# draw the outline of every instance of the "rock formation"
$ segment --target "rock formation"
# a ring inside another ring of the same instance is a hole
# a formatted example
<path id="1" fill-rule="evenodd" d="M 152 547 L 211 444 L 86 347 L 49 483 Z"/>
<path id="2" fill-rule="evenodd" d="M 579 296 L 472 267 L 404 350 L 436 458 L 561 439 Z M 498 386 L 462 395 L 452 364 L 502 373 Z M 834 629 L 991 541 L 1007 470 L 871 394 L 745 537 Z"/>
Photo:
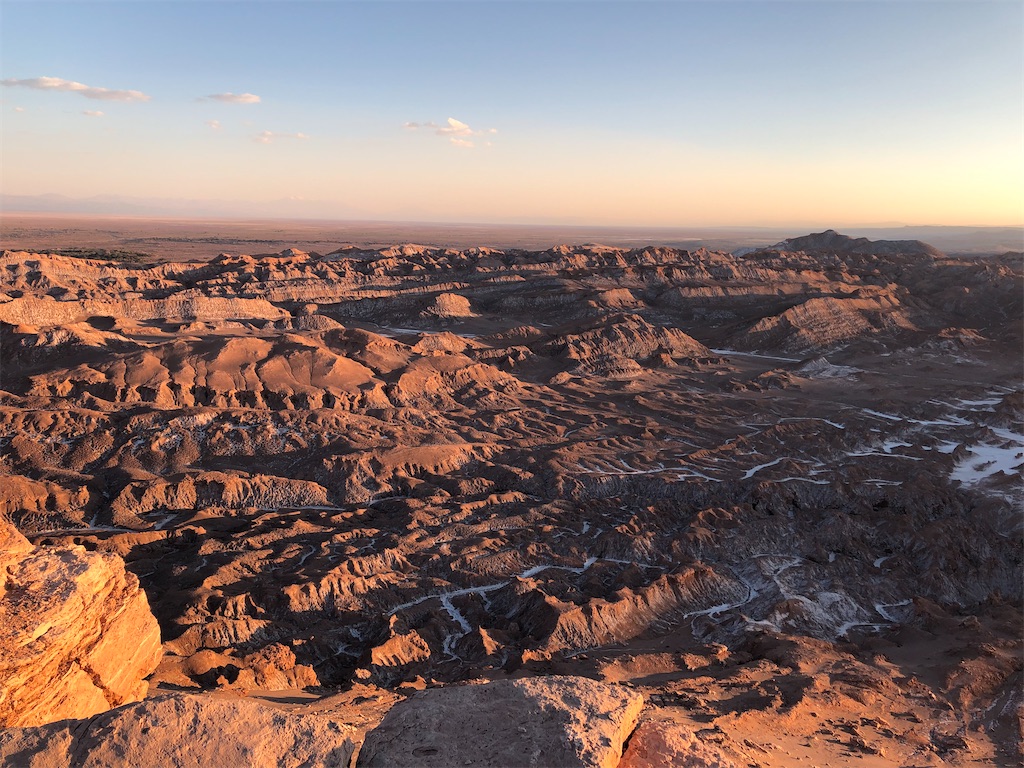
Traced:
<path id="1" fill-rule="evenodd" d="M 635 726 L 643 706 L 643 697 L 624 687 L 599 683 L 583 678 L 549 677 L 460 686 L 423 691 L 396 705 L 367 737 L 359 752 L 357 766 L 374 767 L 519 766 L 592 766 L 612 768 L 619 764 L 623 743 Z"/>
<path id="2" fill-rule="evenodd" d="M 28 726 L 95 714 L 145 696 L 148 685 L 144 678 L 154 671 L 162 655 L 159 630 L 136 576 L 125 572 L 123 563 L 117 555 L 89 552 L 83 547 L 34 547 L 7 523 L 0 520 L 0 724 L 7 726 Z"/>
<path id="3" fill-rule="evenodd" d="M 695 737 L 692 730 L 669 721 L 649 721 L 640 726 L 631 737 L 628 750 L 618 764 L 619 768 L 659 768 L 666 765 L 675 768 L 739 768 L 737 763 L 720 749 Z"/>
<path id="4" fill-rule="evenodd" d="M 205 261 L 126 264 L 51 254 L 5 252 L 0 263 L 0 510 L 36 547 L 63 562 L 125 563 L 129 574 L 104 580 L 115 592 L 138 579 L 160 624 L 165 653 L 152 685 L 266 695 L 275 688 L 432 690 L 469 681 L 570 674 L 634 683 L 678 730 L 650 735 L 666 751 L 691 738 L 738 764 L 833 763 L 877 748 L 915 765 L 937 756 L 956 765 L 970 755 L 1011 761 L 1019 750 L 1010 723 L 1018 707 L 1024 438 L 1019 356 L 1024 330 L 1024 272 L 1018 256 L 958 257 L 915 243 L 860 241 L 824 233 L 738 254 L 660 247 L 558 246 L 540 250 L 404 246 L 221 256 Z M 851 720 L 858 708 L 909 714 L 869 725 Z M 770 728 L 793 733 L 774 748 L 758 735 Z M 914 729 L 937 735 L 911 744 Z"/>
<path id="5" fill-rule="evenodd" d="M 13 728 L 0 732 L 0 760 L 9 765 L 46 766 L 50 768 L 99 768 L 122 765 L 143 766 L 247 766 L 253 768 L 298 768 L 313 765 L 335 768 L 347 768 L 354 749 L 353 730 L 323 716 L 303 713 L 287 713 L 247 699 L 179 694 L 163 694 L 86 719 L 65 721 L 40 728 Z"/>

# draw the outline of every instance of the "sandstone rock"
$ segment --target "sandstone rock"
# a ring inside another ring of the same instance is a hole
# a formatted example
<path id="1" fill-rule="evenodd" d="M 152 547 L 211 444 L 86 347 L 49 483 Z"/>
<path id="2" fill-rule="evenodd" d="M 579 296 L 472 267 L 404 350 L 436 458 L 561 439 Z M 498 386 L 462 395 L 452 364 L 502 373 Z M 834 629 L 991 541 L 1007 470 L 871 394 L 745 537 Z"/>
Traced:
<path id="1" fill-rule="evenodd" d="M 23 476 L 2 474 L 0 478 L 0 514 L 9 515 L 27 512 L 32 513 L 45 513 L 48 507 L 59 507 L 64 510 L 79 508 L 85 505 L 89 498 L 88 488 L 81 486 L 72 490 L 50 481 L 34 480 Z"/>
<path id="2" fill-rule="evenodd" d="M 6 569 L 18 559 L 25 556 L 32 551 L 33 547 L 14 527 L 7 523 L 0 521 L 0 565 L 4 570 L 0 572 L 0 590 L 5 589 L 6 575 Z M 1 597 L 4 591 L 0 591 Z"/>
<path id="3" fill-rule="evenodd" d="M 420 635 L 413 630 L 404 635 L 394 635 L 385 642 L 371 650 L 371 664 L 375 666 L 398 666 L 428 659 L 431 653 L 430 648 Z"/>
<path id="4" fill-rule="evenodd" d="M 458 354 L 464 353 L 467 349 L 483 347 L 480 343 L 456 335 L 448 332 L 433 334 L 424 334 L 412 348 L 413 351 L 422 354 L 428 354 L 434 352 L 448 352 Z"/>
<path id="5" fill-rule="evenodd" d="M 318 685 L 319 681 L 313 669 L 309 665 L 298 664 L 294 652 L 289 648 L 279 643 L 273 643 L 241 658 L 206 650 L 201 650 L 182 660 L 171 656 L 166 657 L 155 678 L 178 684 L 249 690 L 272 690 L 299 689 Z M 169 644 L 170 647 L 180 647 L 180 644 Z"/>
<path id="6" fill-rule="evenodd" d="M 778 349 L 799 353 L 832 348 L 855 339 L 869 338 L 884 332 L 915 330 L 915 325 L 910 314 L 894 293 L 883 290 L 862 298 L 812 298 L 776 316 L 763 318 L 736 340 L 739 347 L 755 349 Z"/>
<path id="7" fill-rule="evenodd" d="M 283 712 L 246 699 L 176 693 L 163 695 L 84 720 L 57 723 L 37 728 L 10 729 L 0 733 L 0 763 L 55 768 L 96 768 L 122 765 L 174 767 L 225 766 L 246 766 L 250 768 L 286 768 L 311 765 L 339 768 L 348 766 L 354 747 L 351 728 L 320 715 Z"/>
<path id="8" fill-rule="evenodd" d="M 0 615 L 0 725 L 15 726 L 37 725 L 66 718 L 89 716 L 142 697 L 148 688 L 144 678 L 155 669 L 162 655 L 159 629 L 136 577 L 125 571 L 123 561 L 115 555 L 87 552 L 83 547 L 34 548 L 7 523 L 0 522 Z"/>
<path id="9" fill-rule="evenodd" d="M 265 647 L 244 658 L 252 677 L 253 687 L 271 690 L 289 688 L 301 688 L 318 685 L 319 681 L 314 671 L 310 666 L 298 664 L 293 651 L 278 642 Z"/>
<path id="10" fill-rule="evenodd" d="M 81 301 L 58 301 L 33 297 L 15 299 L 0 306 L 0 320 L 14 324 L 25 323 L 40 326 L 49 326 L 78 321 L 93 316 L 108 316 L 141 320 L 161 320 L 226 319 L 245 318 L 278 320 L 287 318 L 289 314 L 264 299 L 230 298 L 215 298 L 199 296 L 167 299 L 153 299 L 129 298 L 111 301 L 88 299 Z"/>
<path id="11" fill-rule="evenodd" d="M 545 639 L 529 652 L 530 657 L 544 659 L 565 651 L 576 651 L 634 639 L 657 624 L 673 617 L 742 599 L 747 590 L 742 583 L 704 567 L 686 569 L 679 573 L 661 576 L 650 584 L 637 590 L 623 588 L 609 599 L 594 598 L 581 605 L 563 602 L 522 585 L 519 595 L 495 593 L 494 600 L 503 606 L 509 600 L 508 613 L 532 633 Z"/>
<path id="12" fill-rule="evenodd" d="M 683 358 L 703 357 L 712 354 L 705 346 L 676 328 L 664 328 L 653 326 L 640 315 L 626 314 L 606 317 L 577 333 L 560 335 L 545 344 L 544 348 L 551 353 L 563 355 L 569 360 L 585 363 L 604 357 L 623 358 L 638 361 L 662 354 Z"/>
<path id="13" fill-rule="evenodd" d="M 616 766 L 620 757 L 623 743 L 633 729 L 643 706 L 643 697 L 627 688 L 575 677 L 548 677 L 516 680 L 423 691 L 396 705 L 365 741 L 358 758 L 357 766 L 461 766 L 468 765 L 511 766 Z"/>
<path id="14" fill-rule="evenodd" d="M 675 768 L 738 768 L 737 764 L 713 744 L 708 744 L 698 740 L 690 729 L 683 725 L 664 721 L 649 721 L 641 724 L 630 738 L 629 745 L 619 764 L 619 768 L 658 768 L 671 765 Z"/>
<path id="15" fill-rule="evenodd" d="M 437 296 L 431 306 L 422 313 L 426 316 L 435 316 L 441 318 L 470 317 L 474 316 L 469 299 L 458 294 L 448 293 L 442 293 Z"/>

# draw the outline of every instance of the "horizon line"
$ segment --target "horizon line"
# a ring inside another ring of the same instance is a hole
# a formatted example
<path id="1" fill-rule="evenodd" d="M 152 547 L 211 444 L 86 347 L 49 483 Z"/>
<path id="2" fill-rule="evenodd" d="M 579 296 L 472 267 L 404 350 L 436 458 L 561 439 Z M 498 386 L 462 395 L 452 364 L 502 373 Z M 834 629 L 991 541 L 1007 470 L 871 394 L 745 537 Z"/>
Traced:
<path id="1" fill-rule="evenodd" d="M 842 223 L 802 222 L 759 224 L 706 224 L 684 223 L 677 224 L 603 223 L 474 220 L 470 219 L 429 220 L 410 218 L 351 218 L 293 215 L 275 216 L 238 214 L 216 215 L 193 215 L 173 213 L 113 213 L 82 211 L 54 211 L 0 207 L 0 218 L 15 216 L 92 219 L 121 219 L 141 221 L 191 221 L 248 223 L 267 222 L 298 222 L 340 224 L 413 225 L 429 227 L 510 227 L 514 228 L 615 230 L 630 229 L 651 231 L 680 230 L 762 230 L 815 229 L 839 231 L 844 228 L 855 229 L 946 229 L 961 228 L 984 229 L 1024 229 L 1024 223 L 978 224 L 965 223 L 949 224 L 891 222 L 851 222 Z"/>

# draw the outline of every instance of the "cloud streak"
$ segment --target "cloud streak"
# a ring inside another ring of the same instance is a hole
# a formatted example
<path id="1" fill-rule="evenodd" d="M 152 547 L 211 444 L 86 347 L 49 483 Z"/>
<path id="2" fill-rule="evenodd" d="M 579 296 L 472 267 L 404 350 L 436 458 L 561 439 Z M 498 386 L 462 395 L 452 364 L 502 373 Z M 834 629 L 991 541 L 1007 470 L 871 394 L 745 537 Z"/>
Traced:
<path id="1" fill-rule="evenodd" d="M 254 138 L 258 143 L 269 144 L 279 139 L 298 139 L 302 140 L 310 138 L 305 134 L 300 132 L 296 133 L 284 133 L 265 130 Z"/>
<path id="2" fill-rule="evenodd" d="M 404 127 L 409 130 L 430 130 L 439 136 L 448 138 L 450 143 L 455 146 L 465 148 L 472 148 L 476 146 L 473 137 L 496 134 L 498 130 L 494 128 L 475 130 L 462 121 L 449 117 L 444 125 L 440 125 L 432 121 L 424 123 L 412 122 L 405 123 Z"/>
<path id="3" fill-rule="evenodd" d="M 214 120 L 209 120 L 204 123 L 213 130 L 220 130 L 222 127 L 221 123 L 217 120 L 213 119 Z"/>
<path id="4" fill-rule="evenodd" d="M 101 111 L 97 110 L 86 110 L 82 112 L 83 115 L 96 118 L 103 117 L 105 113 Z"/>
<path id="5" fill-rule="evenodd" d="M 89 86 L 85 84 L 60 78 L 47 77 L 23 79 L 8 78 L 0 81 L 0 85 L 11 87 L 21 87 L 39 90 L 47 90 L 77 93 L 89 99 L 130 102 L 135 101 L 149 101 L 151 97 L 145 93 L 135 90 L 117 90 L 99 87 Z"/>
<path id="6" fill-rule="evenodd" d="M 213 94 L 204 97 L 200 100 L 209 100 L 232 104 L 256 104 L 261 102 L 261 98 L 257 95 L 249 93 L 245 93 L 237 94 L 229 92 Z"/>

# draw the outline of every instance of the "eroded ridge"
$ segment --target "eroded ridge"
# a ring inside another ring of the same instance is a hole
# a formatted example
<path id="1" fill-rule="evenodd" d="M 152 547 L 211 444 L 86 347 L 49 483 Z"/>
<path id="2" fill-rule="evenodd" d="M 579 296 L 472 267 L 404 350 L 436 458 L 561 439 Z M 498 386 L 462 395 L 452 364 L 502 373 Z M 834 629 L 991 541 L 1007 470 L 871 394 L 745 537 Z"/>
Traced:
<path id="1" fill-rule="evenodd" d="M 826 232 L 740 255 L 664 248 L 557 247 L 541 252 L 401 246 L 310 254 L 297 251 L 145 266 L 18 252 L 0 257 L 3 368 L 0 372 L 0 508 L 36 545 L 78 544 L 123 555 L 160 620 L 166 655 L 155 682 L 189 688 L 276 689 L 359 684 L 420 686 L 552 669 L 643 683 L 670 710 L 684 695 L 697 719 L 750 710 L 752 718 L 816 700 L 825 679 L 841 689 L 845 674 L 914 711 L 912 678 L 942 698 L 965 730 L 984 723 L 986 736 L 942 740 L 947 758 L 968 747 L 1011 755 L 1010 719 L 1019 703 L 1019 623 L 1024 392 L 1020 384 L 1023 277 L 1020 256 L 951 258 L 922 243 L 857 241 Z M 940 677 L 927 682 L 899 648 L 956 636 Z M 731 678 L 755 693 L 728 706 L 721 692 Z M 985 670 L 981 687 L 968 670 Z"/>

